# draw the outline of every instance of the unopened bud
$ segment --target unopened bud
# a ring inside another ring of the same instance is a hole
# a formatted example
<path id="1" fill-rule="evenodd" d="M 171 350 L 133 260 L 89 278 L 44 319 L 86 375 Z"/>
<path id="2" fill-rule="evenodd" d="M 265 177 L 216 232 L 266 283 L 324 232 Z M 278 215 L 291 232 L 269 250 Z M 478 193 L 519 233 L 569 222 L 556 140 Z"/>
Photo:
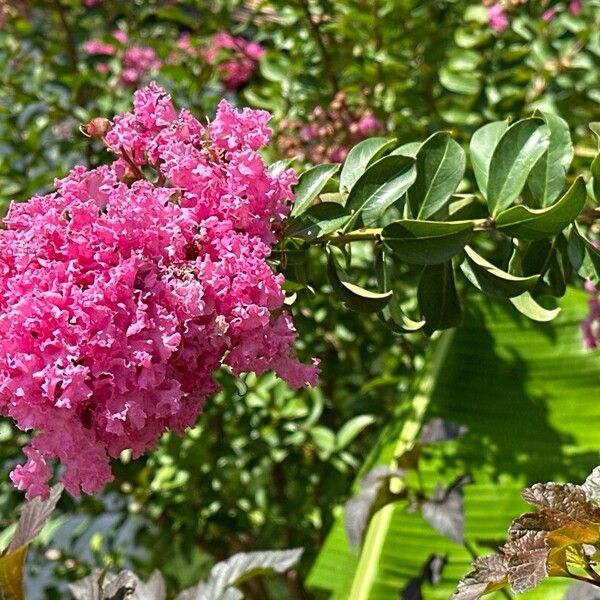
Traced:
<path id="1" fill-rule="evenodd" d="M 107 119 L 102 117 L 96 117 L 89 122 L 85 125 L 80 127 L 80 129 L 84 135 L 94 138 L 103 138 L 110 130 L 112 126 L 111 122 Z"/>

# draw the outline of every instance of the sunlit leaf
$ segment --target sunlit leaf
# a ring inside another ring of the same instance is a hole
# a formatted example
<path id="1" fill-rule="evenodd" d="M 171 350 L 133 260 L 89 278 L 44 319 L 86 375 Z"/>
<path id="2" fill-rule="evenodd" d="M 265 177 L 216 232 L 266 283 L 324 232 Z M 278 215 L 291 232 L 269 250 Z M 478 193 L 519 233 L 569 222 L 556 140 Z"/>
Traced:
<path id="1" fill-rule="evenodd" d="M 295 201 L 292 210 L 291 216 L 301 215 L 310 205 L 313 200 L 317 197 L 331 178 L 339 169 L 339 164 L 331 164 L 327 163 L 318 165 L 306 171 L 301 175 L 298 183 L 295 189 Z"/>
<path id="2" fill-rule="evenodd" d="M 495 216 L 510 205 L 520 194 L 532 169 L 547 149 L 549 144 L 549 136 L 547 128 L 539 118 L 530 118 L 515 123 L 505 131 L 494 149 L 489 165 L 489 176 L 487 188 L 487 199 L 490 212 Z"/>
<path id="3" fill-rule="evenodd" d="M 425 141 L 418 150 L 416 161 L 417 174 L 416 179 L 408 194 L 409 205 L 413 216 L 419 219 L 427 219 L 445 205 L 455 191 L 464 174 L 466 161 L 463 149 L 447 132 L 438 132 Z"/>
<path id="4" fill-rule="evenodd" d="M 536 239 L 557 234 L 574 221 L 584 207 L 587 197 L 585 185 L 583 178 L 579 177 L 561 199 L 551 206 L 540 209 L 531 209 L 521 205 L 509 208 L 498 215 L 495 220 L 496 227 L 508 235 L 524 239 Z"/>

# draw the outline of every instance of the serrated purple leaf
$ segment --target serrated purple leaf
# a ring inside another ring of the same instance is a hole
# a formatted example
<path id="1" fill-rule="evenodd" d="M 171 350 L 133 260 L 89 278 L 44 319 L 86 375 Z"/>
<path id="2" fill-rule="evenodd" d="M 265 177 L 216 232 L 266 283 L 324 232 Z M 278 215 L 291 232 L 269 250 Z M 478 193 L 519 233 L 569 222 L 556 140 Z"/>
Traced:
<path id="1" fill-rule="evenodd" d="M 509 534 L 511 538 L 519 538 L 531 531 L 543 531 L 547 532 L 555 530 L 567 524 L 571 519 L 562 513 L 550 510 L 541 510 L 537 512 L 525 513 L 513 521 L 509 528 Z"/>
<path id="2" fill-rule="evenodd" d="M 489 584 L 483 583 L 470 582 L 464 580 L 459 582 L 457 590 L 454 593 L 451 600 L 479 600 L 485 593 Z"/>
<path id="3" fill-rule="evenodd" d="M 508 577 L 508 561 L 505 555 L 499 554 L 493 554 L 477 558 L 473 563 L 475 576 L 476 580 L 480 582 L 497 583 L 502 581 Z"/>
<path id="4" fill-rule="evenodd" d="M 531 531 L 516 539 L 509 541 L 502 548 L 502 552 L 508 557 L 508 578 L 511 588 L 517 593 L 523 593 L 537 586 L 547 575 L 547 565 L 548 549 L 546 545 L 547 532 L 541 531 Z"/>
<path id="5" fill-rule="evenodd" d="M 496 554 L 478 558 L 473 563 L 474 569 L 459 582 L 458 587 L 451 600 L 477 600 L 483 596 L 490 586 L 499 585 L 506 581 L 508 574 L 508 562 L 506 556 L 499 554 Z"/>
<path id="6" fill-rule="evenodd" d="M 574 520 L 587 522 L 600 523 L 600 507 L 597 507 L 588 500 L 585 490 L 580 486 L 568 483 L 564 484 L 550 482 L 545 484 L 539 483 L 527 488 L 522 492 L 522 496 L 525 501 L 543 508 L 548 508 L 564 514 Z"/>

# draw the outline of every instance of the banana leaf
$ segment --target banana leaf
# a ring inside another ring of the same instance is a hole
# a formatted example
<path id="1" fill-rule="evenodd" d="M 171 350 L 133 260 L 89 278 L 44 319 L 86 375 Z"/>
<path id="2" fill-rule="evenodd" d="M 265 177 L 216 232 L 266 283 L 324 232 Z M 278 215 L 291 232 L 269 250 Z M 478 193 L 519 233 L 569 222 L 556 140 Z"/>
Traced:
<path id="1" fill-rule="evenodd" d="M 600 403 L 596 395 L 600 389 L 600 353 L 583 350 L 579 325 L 587 311 L 585 294 L 573 289 L 561 301 L 562 312 L 553 323 L 534 323 L 519 315 L 508 303 L 493 300 L 471 301 L 463 326 L 446 332 L 432 346 L 432 353 L 408 403 L 387 426 L 363 468 L 363 473 L 378 465 L 391 465 L 393 458 L 412 445 L 423 422 L 435 417 L 466 425 L 470 432 L 456 440 L 429 447 L 421 462 L 423 486 L 430 493 L 438 482 L 449 483 L 458 475 L 469 473 L 475 482 L 465 487 L 465 533 L 468 549 L 434 531 L 417 512 L 410 514 L 399 504 L 385 506 L 372 519 L 361 550 L 350 549 L 344 532 L 343 515 L 339 514 L 306 582 L 312 590 L 334 600 L 384 600 L 401 598 L 401 590 L 415 577 L 432 554 L 443 554 L 448 561 L 439 584 L 423 586 L 423 600 L 448 600 L 459 579 L 470 569 L 472 554 L 489 555 L 504 539 L 511 520 L 529 509 L 520 498 L 520 489 L 534 482 L 555 480 L 580 483 L 600 461 Z M 562 600 L 570 581 L 552 578 L 531 592 L 518 597 L 528 600 Z M 515 596 L 503 591 L 485 597 L 493 600 Z"/>

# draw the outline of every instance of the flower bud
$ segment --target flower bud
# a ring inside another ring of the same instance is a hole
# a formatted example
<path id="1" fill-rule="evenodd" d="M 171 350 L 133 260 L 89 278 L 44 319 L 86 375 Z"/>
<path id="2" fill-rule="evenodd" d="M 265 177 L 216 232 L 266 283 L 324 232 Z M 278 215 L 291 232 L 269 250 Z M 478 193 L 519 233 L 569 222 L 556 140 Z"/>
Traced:
<path id="1" fill-rule="evenodd" d="M 101 139 L 111 130 L 112 124 L 108 119 L 101 117 L 95 117 L 90 122 L 85 125 L 80 127 L 81 132 L 88 137 L 97 138 Z"/>

